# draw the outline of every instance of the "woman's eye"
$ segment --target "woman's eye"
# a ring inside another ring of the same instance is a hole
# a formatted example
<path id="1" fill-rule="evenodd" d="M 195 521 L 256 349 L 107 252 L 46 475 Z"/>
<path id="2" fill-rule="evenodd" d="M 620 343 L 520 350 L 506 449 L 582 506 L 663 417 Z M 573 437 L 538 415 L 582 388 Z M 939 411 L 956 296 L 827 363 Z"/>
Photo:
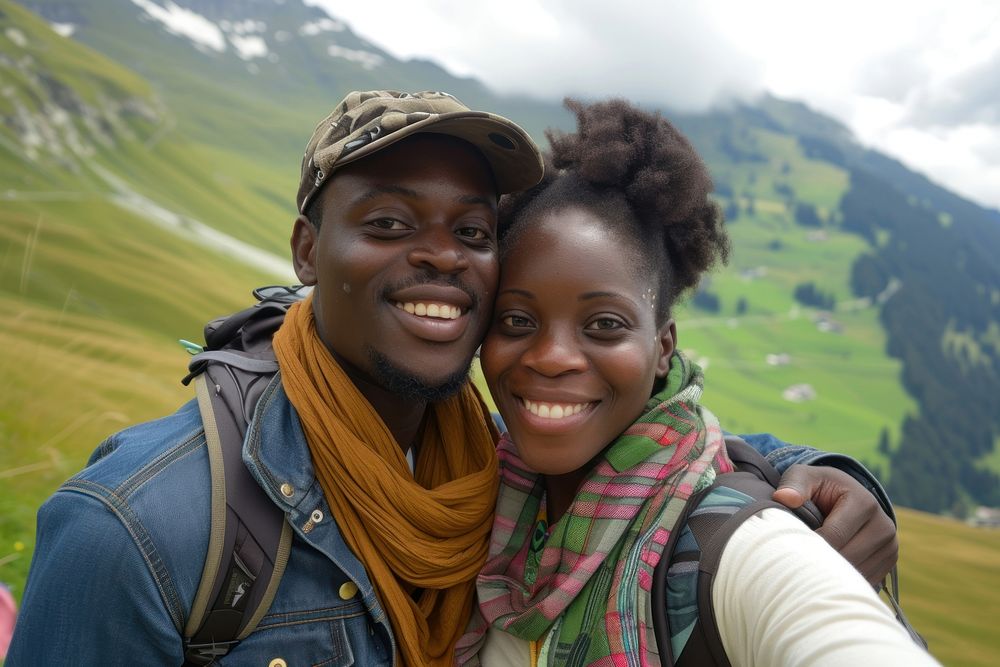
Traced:
<path id="1" fill-rule="evenodd" d="M 513 328 L 527 328 L 531 326 L 531 323 L 529 319 L 523 316 L 517 315 L 510 315 L 505 317 L 501 320 L 504 325 Z"/>
<path id="2" fill-rule="evenodd" d="M 623 322 L 615 318 L 607 317 L 602 317 L 594 320 L 587 325 L 586 329 L 594 331 L 611 331 L 619 329 L 625 326 Z"/>

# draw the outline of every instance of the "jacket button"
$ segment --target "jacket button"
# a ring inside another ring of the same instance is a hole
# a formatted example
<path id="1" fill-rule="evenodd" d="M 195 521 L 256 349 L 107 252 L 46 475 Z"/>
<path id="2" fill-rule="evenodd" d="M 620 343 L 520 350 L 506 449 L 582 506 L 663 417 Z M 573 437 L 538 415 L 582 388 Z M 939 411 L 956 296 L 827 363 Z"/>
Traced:
<path id="1" fill-rule="evenodd" d="M 285 660 L 281 658 L 274 658 L 269 662 L 269 667 L 287 667 L 287 664 Z"/>
<path id="2" fill-rule="evenodd" d="M 339 589 L 339 594 L 342 600 L 350 600 L 358 593 L 358 587 L 354 582 L 348 581 L 341 585 Z"/>
<path id="3" fill-rule="evenodd" d="M 294 494 L 294 489 L 292 485 L 286 482 L 280 486 L 280 491 L 285 498 L 291 498 Z M 273 664 L 271 667 L 275 667 Z"/>

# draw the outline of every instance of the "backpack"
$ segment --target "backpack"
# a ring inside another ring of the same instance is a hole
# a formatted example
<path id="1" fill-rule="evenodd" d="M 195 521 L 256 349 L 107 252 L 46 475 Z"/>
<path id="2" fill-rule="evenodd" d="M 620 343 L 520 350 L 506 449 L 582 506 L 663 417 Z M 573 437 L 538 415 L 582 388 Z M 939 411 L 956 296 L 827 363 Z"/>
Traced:
<path id="1" fill-rule="evenodd" d="M 261 395 L 279 370 L 271 342 L 290 305 L 304 298 L 307 287 L 266 286 L 253 291 L 258 301 L 253 307 L 208 323 L 205 328 L 205 347 L 184 340 L 180 343 L 194 355 L 189 365 L 189 374 L 181 381 L 186 385 L 194 381 L 208 449 L 212 484 L 210 538 L 201 578 L 184 631 L 185 665 L 209 665 L 223 656 L 255 629 L 273 600 L 291 550 L 292 530 L 284 515 L 255 480 L 242 461 L 243 440 Z"/>
<path id="2" fill-rule="evenodd" d="M 823 515 L 810 500 L 797 510 L 790 510 L 770 498 L 779 484 L 780 474 L 763 456 L 737 436 L 726 436 L 725 441 L 728 455 L 737 469 L 733 472 L 719 475 L 711 486 L 691 497 L 677 521 L 654 572 L 652 587 L 652 614 L 655 637 L 663 665 L 682 667 L 709 665 L 730 666 L 716 622 L 711 595 L 714 579 L 725 545 L 743 522 L 765 508 L 772 507 L 791 512 L 813 530 L 822 525 Z M 697 616 L 689 636 L 679 656 L 672 655 L 671 636 L 682 629 L 670 627 L 670 616 L 666 597 L 668 573 L 675 568 L 689 570 L 693 567 L 697 570 Z M 916 643 L 926 649 L 927 643 L 910 625 L 898 603 L 898 577 L 895 565 L 889 574 L 889 586 L 883 581 L 882 586 L 898 620 Z M 730 497 L 738 501 L 724 504 L 717 503 L 702 505 L 702 501 L 713 494 L 717 497 Z M 684 550 L 678 549 L 686 522 L 694 541 L 686 540 Z"/>

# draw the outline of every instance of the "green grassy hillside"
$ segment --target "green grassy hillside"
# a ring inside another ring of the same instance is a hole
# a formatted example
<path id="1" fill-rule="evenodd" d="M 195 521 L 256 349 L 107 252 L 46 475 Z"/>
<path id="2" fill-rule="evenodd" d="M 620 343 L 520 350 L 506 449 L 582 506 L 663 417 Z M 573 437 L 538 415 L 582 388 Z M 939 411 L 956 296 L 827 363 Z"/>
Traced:
<path id="1" fill-rule="evenodd" d="M 1000 530 L 972 527 L 946 518 L 905 509 L 899 511 L 900 563 L 900 584 L 903 607 L 911 622 L 928 642 L 932 654 L 949 667 L 984 667 L 996 664 L 1000 646 L 1000 636 L 996 631 L 995 624 L 1000 612 Z"/>
<path id="2" fill-rule="evenodd" d="M 41 502 L 66 478 L 79 469 L 102 438 L 125 425 L 165 414 L 191 396 L 180 384 L 188 358 L 175 341 L 180 337 L 198 339 L 205 319 L 245 306 L 251 286 L 287 277 L 217 252 L 191 238 L 198 220 L 211 220 L 213 227 L 240 232 L 239 220 L 281 209 L 269 196 L 273 175 L 216 149 L 201 146 L 178 135 L 165 109 L 141 118 L 115 112 L 124 108 L 160 109 L 150 86 L 134 74 L 81 45 L 54 34 L 47 25 L 15 5 L 0 1 L 0 53 L 8 57 L 0 117 L 20 119 L 0 124 L 0 338 L 0 482 L 0 576 L 20 597 L 34 539 L 34 513 Z M 261 246 L 286 256 L 287 238 L 275 225 L 269 234 L 248 234 Z M 151 213 L 153 204 L 178 217 L 174 227 Z"/>

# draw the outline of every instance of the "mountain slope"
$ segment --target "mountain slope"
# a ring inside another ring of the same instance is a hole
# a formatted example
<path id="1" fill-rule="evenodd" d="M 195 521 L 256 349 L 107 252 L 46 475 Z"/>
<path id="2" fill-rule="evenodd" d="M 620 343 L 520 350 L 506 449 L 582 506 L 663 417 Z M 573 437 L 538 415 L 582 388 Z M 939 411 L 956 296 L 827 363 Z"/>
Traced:
<path id="1" fill-rule="evenodd" d="M 995 442 L 1000 432 L 1000 269 L 994 255 L 1000 244 L 1000 212 L 981 208 L 934 184 L 895 161 L 859 146 L 842 126 L 797 104 L 766 98 L 753 108 L 738 109 L 734 115 L 745 120 L 740 130 L 745 146 L 731 140 L 723 141 L 733 165 L 750 164 L 755 178 L 767 174 L 777 152 L 759 138 L 777 134 L 794 140 L 801 155 L 816 166 L 803 181 L 799 163 L 784 161 L 781 178 L 769 184 L 738 182 L 731 188 L 781 195 L 786 215 L 815 238 L 835 232 L 851 234 L 867 245 L 852 257 L 848 284 L 856 305 L 876 308 L 886 333 L 886 353 L 901 362 L 901 384 L 915 400 L 917 409 L 904 418 L 887 469 L 891 494 L 900 503 L 930 511 L 964 513 L 970 504 L 1000 505 L 1000 493 Z M 841 300 L 844 281 L 822 269 L 811 277 Z M 820 213 L 804 221 L 799 215 L 814 208 Z M 857 374 L 859 366 L 852 360 L 850 370 Z M 804 271 L 798 280 L 811 278 Z"/>
<path id="2" fill-rule="evenodd" d="M 850 263 L 867 248 L 864 241 L 840 229 L 832 220 L 849 185 L 849 175 L 839 167 L 805 155 L 794 136 L 765 121 L 761 113 L 735 110 L 696 117 L 677 118 L 709 162 L 728 216 L 734 251 L 728 268 L 713 275 L 703 289 L 718 299 L 718 309 L 695 308 L 679 315 L 680 342 L 710 361 L 706 400 L 730 428 L 744 431 L 771 430 L 792 441 L 812 443 L 862 458 L 872 467 L 886 470 L 884 455 L 876 450 L 877 435 L 884 429 L 895 434 L 900 419 L 913 405 L 899 384 L 900 363 L 885 357 L 885 338 L 874 307 L 854 301 L 850 285 Z M 816 283 L 837 302 L 832 312 L 802 305 L 794 297 L 797 284 Z M 796 222 L 794 209 L 807 204 L 822 218 L 820 227 L 806 227 Z"/>
<path id="3" fill-rule="evenodd" d="M 86 47 L 55 34 L 47 24 L 16 5 L 0 0 L 0 64 L 3 68 L 0 139 L 0 306 L 5 314 L 0 323 L 0 441 L 2 445 L 0 476 L 6 491 L 0 497 L 0 579 L 19 587 L 27 571 L 36 507 L 61 481 L 79 469 L 98 442 L 115 428 L 172 411 L 191 394 L 177 382 L 187 364 L 175 338 L 197 338 L 206 315 L 230 311 L 245 305 L 248 286 L 276 279 L 274 271 L 215 251 L 192 233 L 200 222 L 159 209 L 124 179 L 140 173 L 161 173 L 160 185 L 175 186 L 168 174 L 204 175 L 203 166 L 180 149 L 166 165 L 150 143 L 170 132 L 169 114 L 146 81 Z"/>
<path id="4" fill-rule="evenodd" d="M 73 38 L 129 66 L 156 85 L 171 107 L 185 112 L 182 120 L 198 138 L 210 143 L 228 138 L 234 126 L 249 147 L 283 163 L 300 154 L 302 139 L 301 118 L 320 119 L 347 91 L 361 89 L 445 89 L 473 107 L 479 106 L 514 117 L 537 137 L 555 119 L 562 121 L 568 118 L 558 105 L 523 98 L 498 96 L 474 79 L 454 76 L 432 62 L 417 59 L 401 61 L 356 35 L 347 24 L 299 1 L 277 2 L 273 0 L 183 0 L 161 4 L 148 0 L 109 0 L 99 3 L 81 3 L 64 0 L 32 0 L 23 4 L 50 21 L 74 26 Z"/>

